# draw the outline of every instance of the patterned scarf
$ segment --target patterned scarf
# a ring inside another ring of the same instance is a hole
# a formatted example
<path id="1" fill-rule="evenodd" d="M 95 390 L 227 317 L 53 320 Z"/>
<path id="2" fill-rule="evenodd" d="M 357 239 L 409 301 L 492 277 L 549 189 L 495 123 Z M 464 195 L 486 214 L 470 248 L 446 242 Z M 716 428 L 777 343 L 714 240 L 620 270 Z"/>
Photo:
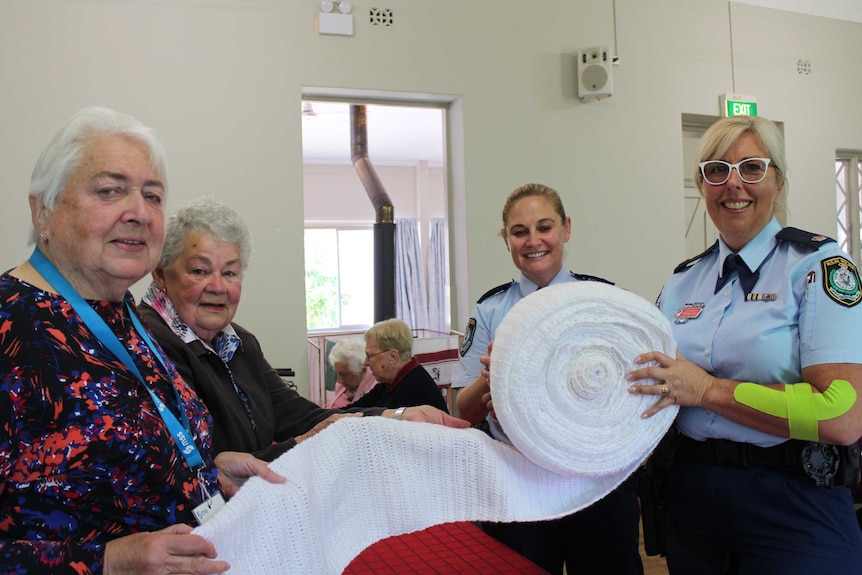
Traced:
<path id="1" fill-rule="evenodd" d="M 188 344 L 194 341 L 200 341 L 206 349 L 218 355 L 226 367 L 233 387 L 241 401 L 245 412 L 254 430 L 258 429 L 252 413 L 248 396 L 237 383 L 230 368 L 229 364 L 239 346 L 241 341 L 234 328 L 230 323 L 213 338 L 215 349 L 197 335 L 180 317 L 173 304 L 164 292 L 153 281 L 141 301 L 147 304 L 155 310 L 171 329 L 184 343 Z"/>
<path id="2" fill-rule="evenodd" d="M 241 342 L 233 326 L 229 324 L 215 336 L 214 341 L 215 349 L 207 342 L 198 337 L 196 333 L 181 319 L 173 304 L 164 292 L 152 281 L 141 301 L 153 308 L 179 338 L 187 344 L 197 340 L 201 342 L 205 348 L 217 354 L 227 366 Z"/>

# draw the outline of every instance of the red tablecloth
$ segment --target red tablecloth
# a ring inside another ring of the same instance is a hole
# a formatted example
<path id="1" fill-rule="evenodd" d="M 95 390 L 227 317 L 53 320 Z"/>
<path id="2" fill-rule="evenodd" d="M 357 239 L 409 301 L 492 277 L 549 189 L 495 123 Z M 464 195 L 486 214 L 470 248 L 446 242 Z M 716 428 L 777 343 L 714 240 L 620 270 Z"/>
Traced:
<path id="1" fill-rule="evenodd" d="M 381 540 L 365 550 L 351 562 L 345 570 L 343 575 L 403 575 L 407 574 L 438 575 L 548 575 L 545 571 L 508 547 L 484 533 L 480 528 L 469 522 L 438 525 L 421 531 Z"/>

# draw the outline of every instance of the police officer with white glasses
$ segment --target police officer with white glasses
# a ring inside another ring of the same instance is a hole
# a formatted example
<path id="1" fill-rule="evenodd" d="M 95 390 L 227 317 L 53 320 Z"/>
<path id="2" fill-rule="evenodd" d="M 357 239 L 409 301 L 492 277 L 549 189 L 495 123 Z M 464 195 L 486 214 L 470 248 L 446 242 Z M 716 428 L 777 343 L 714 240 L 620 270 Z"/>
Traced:
<path id="1" fill-rule="evenodd" d="M 680 353 L 674 358 L 658 352 L 648 352 L 635 360 L 642 366 L 628 376 L 633 383 L 652 377 L 660 383 L 630 387 L 630 393 L 655 394 L 659 400 L 643 415 L 647 418 L 672 403 L 681 406 L 675 427 L 677 434 L 668 483 L 670 526 L 665 549 L 671 575 L 862 573 L 862 540 L 849 487 L 859 482 L 859 440 L 862 430 L 862 293 L 856 264 L 827 237 L 780 225 L 774 217 L 776 201 L 787 182 L 783 138 L 775 123 L 759 117 L 740 116 L 721 119 L 708 130 L 701 141 L 695 179 L 720 238 L 708 251 L 679 265 L 662 290 L 658 306 L 671 321 Z"/>

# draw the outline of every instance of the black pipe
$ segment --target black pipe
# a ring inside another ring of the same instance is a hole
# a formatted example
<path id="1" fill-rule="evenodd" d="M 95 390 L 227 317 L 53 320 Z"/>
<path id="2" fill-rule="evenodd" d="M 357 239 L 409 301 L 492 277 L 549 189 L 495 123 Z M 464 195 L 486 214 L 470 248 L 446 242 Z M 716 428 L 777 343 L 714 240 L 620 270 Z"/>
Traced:
<path id="1" fill-rule="evenodd" d="M 362 105 L 351 105 L 351 158 L 356 171 L 370 199 L 375 210 L 374 239 L 374 295 L 375 323 L 387 319 L 395 317 L 395 233 L 394 208 L 390 199 L 368 156 L 366 107 Z"/>

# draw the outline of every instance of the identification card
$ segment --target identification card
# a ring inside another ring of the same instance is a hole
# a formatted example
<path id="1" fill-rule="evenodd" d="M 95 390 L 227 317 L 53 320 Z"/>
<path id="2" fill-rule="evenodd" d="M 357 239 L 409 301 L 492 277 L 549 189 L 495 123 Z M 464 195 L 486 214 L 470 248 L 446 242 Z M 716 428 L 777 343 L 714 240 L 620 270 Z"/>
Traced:
<path id="1" fill-rule="evenodd" d="M 193 513 L 199 524 L 203 524 L 214 516 L 216 512 L 222 508 L 225 504 L 225 501 L 221 493 L 216 493 L 215 495 L 209 498 L 197 507 L 193 509 Z"/>

